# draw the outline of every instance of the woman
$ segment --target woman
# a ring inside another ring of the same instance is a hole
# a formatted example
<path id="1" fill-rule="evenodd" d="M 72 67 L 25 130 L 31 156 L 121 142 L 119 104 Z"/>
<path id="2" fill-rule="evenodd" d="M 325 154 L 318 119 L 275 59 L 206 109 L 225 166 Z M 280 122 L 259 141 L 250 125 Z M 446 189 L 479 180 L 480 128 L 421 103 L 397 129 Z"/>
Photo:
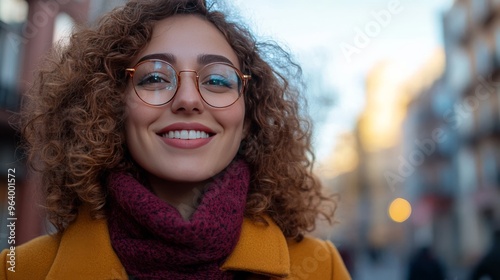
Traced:
<path id="1" fill-rule="evenodd" d="M 312 230 L 318 214 L 331 219 L 335 205 L 330 198 L 321 194 L 320 185 L 310 173 L 310 137 L 306 121 L 299 117 L 299 92 L 287 81 L 294 77 L 278 71 L 269 64 L 300 70 L 280 48 L 257 43 L 246 29 L 227 20 L 223 13 L 208 9 L 203 1 L 132 1 L 103 18 L 95 28 L 80 30 L 73 35 L 68 46 L 46 63 L 23 109 L 23 132 L 27 141 L 30 161 L 41 174 L 48 219 L 58 229 L 56 234 L 40 237 L 18 248 L 16 273 L 2 269 L 8 279 L 350 279 L 338 253 L 331 243 L 304 236 L 306 232 Z M 261 56 L 268 55 L 280 58 L 284 59 L 267 62 Z M 5 264 L 7 251 L 1 253 Z"/>

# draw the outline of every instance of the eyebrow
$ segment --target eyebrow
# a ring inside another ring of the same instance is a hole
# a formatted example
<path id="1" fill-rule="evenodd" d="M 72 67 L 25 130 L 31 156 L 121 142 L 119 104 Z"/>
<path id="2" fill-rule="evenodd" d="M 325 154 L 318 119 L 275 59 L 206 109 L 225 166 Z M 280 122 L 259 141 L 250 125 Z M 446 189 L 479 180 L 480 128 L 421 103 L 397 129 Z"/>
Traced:
<path id="1" fill-rule="evenodd" d="M 139 63 L 143 61 L 153 59 L 157 59 L 162 60 L 168 62 L 172 64 L 175 64 L 176 60 L 175 56 L 173 54 L 167 53 L 153 53 L 155 54 L 150 54 L 145 56 L 140 59 L 137 63 Z"/>
<path id="2" fill-rule="evenodd" d="M 215 62 L 224 62 L 230 64 L 234 66 L 232 62 L 227 58 L 223 56 L 219 55 L 208 54 L 204 54 L 202 55 L 198 55 L 197 60 L 198 64 L 203 65 L 204 65 Z"/>
<path id="3" fill-rule="evenodd" d="M 234 65 L 229 59 L 224 56 L 211 54 L 202 54 L 197 56 L 197 63 L 200 65 L 205 65 L 210 63 L 219 62 L 224 62 L 230 64 L 234 66 Z M 137 63 L 139 63 L 146 60 L 153 59 L 157 59 L 165 61 L 172 64 L 175 64 L 177 60 L 175 56 L 173 54 L 169 53 L 153 53 L 155 54 L 150 54 L 145 56 L 140 59 Z"/>

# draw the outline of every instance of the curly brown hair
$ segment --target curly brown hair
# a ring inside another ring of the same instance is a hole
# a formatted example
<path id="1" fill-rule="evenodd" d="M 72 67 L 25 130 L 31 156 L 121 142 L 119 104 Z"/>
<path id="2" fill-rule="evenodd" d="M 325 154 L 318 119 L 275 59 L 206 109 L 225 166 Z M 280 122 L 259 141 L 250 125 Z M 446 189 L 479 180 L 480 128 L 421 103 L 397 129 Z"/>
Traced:
<path id="1" fill-rule="evenodd" d="M 321 184 L 312 174 L 312 165 L 314 158 L 311 147 L 310 122 L 300 114 L 300 104 L 305 104 L 298 84 L 289 81 L 300 81 L 301 69 L 291 58 L 289 54 L 273 42 L 258 42 L 246 27 L 228 20 L 224 13 L 207 6 L 203 0 L 168 1 L 162 0 L 131 1 L 103 17 L 95 27 L 81 28 L 73 33 L 67 46 L 53 51 L 45 60 L 32 87 L 26 95 L 21 114 L 21 125 L 31 167 L 40 173 L 48 219 L 61 232 L 76 218 L 80 204 L 89 204 L 93 218 L 104 218 L 107 192 L 105 181 L 110 172 L 122 170 L 132 172 L 133 164 L 126 147 L 124 134 L 126 74 L 124 70 L 151 38 L 153 27 L 157 21 L 178 14 L 194 14 L 204 18 L 213 24 L 222 32 L 240 60 L 243 72 L 250 73 L 252 77 L 244 95 L 249 133 L 241 145 L 240 154 L 250 166 L 252 174 L 245 215 L 253 219 L 262 221 L 262 215 L 270 215 L 287 237 L 300 240 L 305 232 L 313 230 L 316 218 L 321 215 L 331 222 L 336 203 L 329 196 L 322 193 Z"/>

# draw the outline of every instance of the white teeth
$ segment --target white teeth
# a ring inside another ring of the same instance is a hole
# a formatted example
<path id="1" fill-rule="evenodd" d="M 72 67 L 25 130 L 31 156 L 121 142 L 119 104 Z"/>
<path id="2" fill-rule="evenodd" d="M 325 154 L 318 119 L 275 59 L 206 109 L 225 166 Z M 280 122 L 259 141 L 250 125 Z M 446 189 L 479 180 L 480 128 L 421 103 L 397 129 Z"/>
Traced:
<path id="1" fill-rule="evenodd" d="M 162 135 L 164 138 L 177 139 L 185 139 L 183 140 L 189 139 L 193 139 L 208 138 L 209 136 L 206 132 L 202 131 L 190 130 L 182 130 L 180 131 L 169 131 L 169 132 Z"/>
<path id="2" fill-rule="evenodd" d="M 187 130 L 182 130 L 180 134 L 180 139 L 189 139 L 188 135 L 189 137 L 189 135 Z"/>
<path id="3" fill-rule="evenodd" d="M 192 130 L 190 130 L 189 133 L 189 139 L 194 139 L 198 138 L 196 136 L 196 131 Z"/>

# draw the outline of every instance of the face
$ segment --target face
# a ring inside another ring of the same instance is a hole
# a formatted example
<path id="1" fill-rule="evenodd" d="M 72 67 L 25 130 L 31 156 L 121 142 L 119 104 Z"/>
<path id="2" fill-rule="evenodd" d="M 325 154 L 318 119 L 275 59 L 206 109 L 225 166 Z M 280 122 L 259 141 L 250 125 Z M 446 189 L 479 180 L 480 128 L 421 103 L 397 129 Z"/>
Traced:
<path id="1" fill-rule="evenodd" d="M 134 159 L 149 175 L 151 180 L 157 182 L 194 183 L 208 180 L 228 166 L 236 154 L 243 136 L 245 111 L 244 98 L 240 97 L 233 105 L 225 108 L 214 108 L 205 103 L 201 97 L 196 86 L 196 75 L 192 72 L 182 72 L 180 85 L 175 96 L 169 103 L 158 107 L 151 106 L 138 99 L 130 80 L 126 90 L 127 100 L 126 139 L 129 151 Z M 145 57 L 166 58 L 178 72 L 184 70 L 199 70 L 208 62 L 228 62 L 240 69 L 237 56 L 220 31 L 210 23 L 193 15 L 178 15 L 159 22 L 154 27 L 152 40 L 133 62 L 130 67 Z M 183 133 L 197 139 L 181 139 Z"/>

